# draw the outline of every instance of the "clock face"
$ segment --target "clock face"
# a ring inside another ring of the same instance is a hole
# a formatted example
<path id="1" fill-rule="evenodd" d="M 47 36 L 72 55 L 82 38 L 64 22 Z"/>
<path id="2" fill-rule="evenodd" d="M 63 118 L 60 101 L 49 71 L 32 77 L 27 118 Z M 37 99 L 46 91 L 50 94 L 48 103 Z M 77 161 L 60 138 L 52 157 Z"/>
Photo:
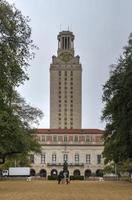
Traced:
<path id="1" fill-rule="evenodd" d="M 60 56 L 61 60 L 64 60 L 62 61 L 67 62 L 71 60 L 72 59 L 72 55 L 70 53 L 66 52 L 64 54 L 63 52 Z"/>

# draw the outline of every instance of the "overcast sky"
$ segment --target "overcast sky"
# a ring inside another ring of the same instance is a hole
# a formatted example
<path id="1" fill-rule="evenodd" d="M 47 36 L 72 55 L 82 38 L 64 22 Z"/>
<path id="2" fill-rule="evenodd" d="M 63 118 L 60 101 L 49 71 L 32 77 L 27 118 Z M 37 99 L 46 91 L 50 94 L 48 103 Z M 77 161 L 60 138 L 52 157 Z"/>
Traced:
<path id="1" fill-rule="evenodd" d="M 69 29 L 75 34 L 75 54 L 80 56 L 80 60 L 82 64 L 83 71 L 82 78 L 83 76 L 82 95 L 82 128 L 104 128 L 105 124 L 101 122 L 100 118 L 103 107 L 102 100 L 102 87 L 109 77 L 110 65 L 116 63 L 122 51 L 122 47 L 127 44 L 128 37 L 132 29 L 132 0 L 7 0 L 11 3 L 14 3 L 18 9 L 22 11 L 22 14 L 31 18 L 32 36 L 34 43 L 40 48 L 36 53 L 36 57 L 30 64 L 29 74 L 30 80 L 25 83 L 19 90 L 23 97 L 32 105 L 40 108 L 44 113 L 44 118 L 40 122 L 39 128 L 49 128 L 49 69 L 52 56 L 57 54 L 57 35 L 60 31 Z"/>

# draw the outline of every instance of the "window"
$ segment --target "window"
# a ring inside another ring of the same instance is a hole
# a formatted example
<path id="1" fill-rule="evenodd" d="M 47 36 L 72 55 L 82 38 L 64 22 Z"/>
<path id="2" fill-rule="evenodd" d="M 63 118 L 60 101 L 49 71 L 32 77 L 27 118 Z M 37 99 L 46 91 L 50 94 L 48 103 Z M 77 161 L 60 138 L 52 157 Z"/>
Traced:
<path id="1" fill-rule="evenodd" d="M 42 136 L 42 140 L 44 143 L 45 139 L 45 136 Z"/>
<path id="2" fill-rule="evenodd" d="M 97 155 L 97 164 L 101 164 L 101 155 L 99 155 L 101 154 Z"/>
<path id="3" fill-rule="evenodd" d="M 30 156 L 30 161 L 33 165 L 34 161 L 34 155 L 32 153 Z"/>
<path id="4" fill-rule="evenodd" d="M 64 154 L 63 157 L 63 162 L 66 162 L 64 161 L 68 162 L 68 154 Z"/>
<path id="5" fill-rule="evenodd" d="M 76 142 L 78 142 L 78 137 L 79 136 L 75 135 L 74 140 Z"/>
<path id="6" fill-rule="evenodd" d="M 58 140 L 59 142 L 63 142 L 63 136 L 58 136 Z"/>
<path id="7" fill-rule="evenodd" d="M 69 141 L 73 141 L 73 136 L 69 136 Z"/>
<path id="8" fill-rule="evenodd" d="M 75 162 L 76 164 L 79 163 L 79 154 L 75 154 Z"/>
<path id="9" fill-rule="evenodd" d="M 48 142 L 52 142 L 52 136 L 48 135 L 46 137 L 46 141 Z"/>
<path id="10" fill-rule="evenodd" d="M 90 137 L 88 136 L 86 136 L 86 142 L 90 142 Z"/>
<path id="11" fill-rule="evenodd" d="M 52 154 L 52 163 L 56 163 L 56 154 Z"/>
<path id="12" fill-rule="evenodd" d="M 64 142 L 67 142 L 67 136 L 64 136 Z"/>
<path id="13" fill-rule="evenodd" d="M 57 136 L 53 136 L 53 142 L 57 142 Z"/>
<path id="14" fill-rule="evenodd" d="M 41 154 L 41 164 L 45 164 L 45 154 Z"/>
<path id="15" fill-rule="evenodd" d="M 86 163 L 89 164 L 91 163 L 91 158 L 90 154 L 86 154 Z"/>

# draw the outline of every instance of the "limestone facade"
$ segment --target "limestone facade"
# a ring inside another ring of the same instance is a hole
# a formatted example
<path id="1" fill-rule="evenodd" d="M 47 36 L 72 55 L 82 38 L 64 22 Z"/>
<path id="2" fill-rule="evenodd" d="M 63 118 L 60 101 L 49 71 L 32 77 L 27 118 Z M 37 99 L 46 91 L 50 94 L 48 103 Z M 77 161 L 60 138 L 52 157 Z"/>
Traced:
<path id="1" fill-rule="evenodd" d="M 103 152 L 103 142 L 102 137 L 103 131 L 98 129 L 76 129 L 72 130 L 56 129 L 38 129 L 38 131 L 36 135 L 37 139 L 40 143 L 42 146 L 42 152 L 41 154 L 31 155 L 32 163 L 32 168 L 35 172 L 35 174 L 41 175 L 41 171 L 45 172 L 45 176 L 55 175 L 52 173 L 54 173 L 58 174 L 63 168 L 64 161 L 67 161 L 68 165 L 68 169 L 70 176 L 74 175 L 78 175 L 76 173 L 81 176 L 88 177 L 92 174 L 97 174 L 99 170 L 103 169 L 104 164 L 103 163 L 102 150 Z"/>
<path id="2" fill-rule="evenodd" d="M 82 103 L 82 69 L 81 65 L 79 61 L 79 56 L 74 56 L 74 36 L 72 32 L 68 31 L 63 31 L 59 33 L 58 38 L 58 52 L 57 56 L 53 56 L 52 58 L 52 62 L 50 66 L 50 128 L 63 128 L 61 129 L 70 128 L 81 128 L 81 121 L 82 109 L 81 111 Z"/>

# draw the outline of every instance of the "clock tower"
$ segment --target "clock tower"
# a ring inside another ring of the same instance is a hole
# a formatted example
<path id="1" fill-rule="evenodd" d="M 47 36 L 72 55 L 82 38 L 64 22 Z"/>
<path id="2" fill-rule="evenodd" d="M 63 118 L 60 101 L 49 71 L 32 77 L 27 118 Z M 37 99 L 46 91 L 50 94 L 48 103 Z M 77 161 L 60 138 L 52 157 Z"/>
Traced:
<path id="1" fill-rule="evenodd" d="M 50 66 L 50 128 L 59 129 L 57 128 L 64 129 L 81 129 L 82 111 L 81 104 L 82 106 L 82 69 L 81 65 L 79 61 L 79 56 L 74 56 L 74 38 L 75 38 L 72 32 L 68 31 L 61 31 L 57 37 L 58 41 L 58 47 L 57 56 L 53 56 L 52 58 L 52 62 Z"/>

